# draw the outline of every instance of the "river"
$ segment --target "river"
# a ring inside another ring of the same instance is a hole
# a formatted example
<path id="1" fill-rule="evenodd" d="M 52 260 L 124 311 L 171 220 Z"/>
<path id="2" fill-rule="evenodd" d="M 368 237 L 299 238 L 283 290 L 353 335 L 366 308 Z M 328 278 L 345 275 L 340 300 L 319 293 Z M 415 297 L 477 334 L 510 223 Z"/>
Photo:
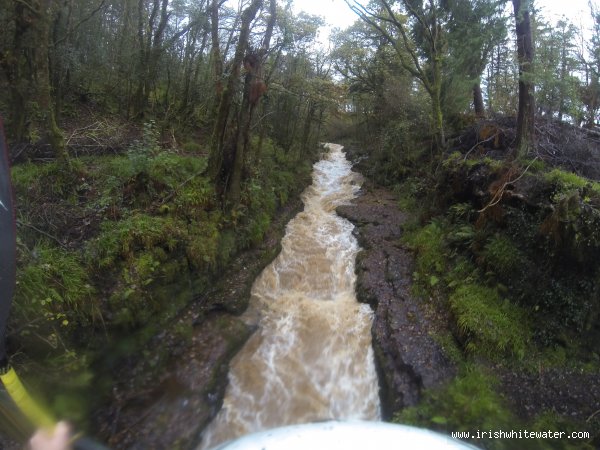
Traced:
<path id="1" fill-rule="evenodd" d="M 353 419 L 378 420 L 380 416 L 377 378 L 371 341 L 372 310 L 368 305 L 358 303 L 355 296 L 355 257 L 360 247 L 352 234 L 353 224 L 335 214 L 335 208 L 355 197 L 360 186 L 360 175 L 352 172 L 340 145 L 326 144 L 329 150 L 313 169 L 313 181 L 303 194 L 304 210 L 288 223 L 280 255 L 254 281 L 249 308 L 242 318 L 250 324 L 256 325 L 257 330 L 231 363 L 229 378 L 222 409 L 204 432 L 200 449 L 208 449 L 222 442 L 253 432 L 280 426 L 332 419 Z"/>

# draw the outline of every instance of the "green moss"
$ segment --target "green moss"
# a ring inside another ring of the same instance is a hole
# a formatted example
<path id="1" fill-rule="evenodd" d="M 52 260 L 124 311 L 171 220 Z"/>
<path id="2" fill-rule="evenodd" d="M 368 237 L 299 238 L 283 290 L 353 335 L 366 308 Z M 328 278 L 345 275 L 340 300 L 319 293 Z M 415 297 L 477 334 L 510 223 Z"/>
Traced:
<path id="1" fill-rule="evenodd" d="M 496 233 L 492 236 L 485 245 L 482 255 L 488 269 L 493 271 L 505 277 L 522 267 L 523 256 L 520 251 L 510 238 L 504 235 Z"/>
<path id="2" fill-rule="evenodd" d="M 421 402 L 416 406 L 402 410 L 394 416 L 394 422 L 435 429 L 448 433 L 458 431 L 465 431 L 510 429 L 515 420 L 507 406 L 496 390 L 497 380 L 476 366 L 469 365 L 464 367 L 459 375 L 447 385 L 441 388 L 425 391 Z M 505 448 L 512 448 L 509 441 L 483 439 L 469 442 L 480 445 L 484 443 L 486 448 L 500 449 Z"/>
<path id="3" fill-rule="evenodd" d="M 545 174 L 544 178 L 548 182 L 554 185 L 555 192 L 553 197 L 554 201 L 558 201 L 563 197 L 571 193 L 576 190 L 584 194 L 583 196 L 589 200 L 592 196 L 597 198 L 600 194 L 600 183 L 588 179 L 577 175 L 574 173 L 556 168 Z"/>
<path id="4" fill-rule="evenodd" d="M 235 253 L 237 249 L 236 234 L 234 230 L 230 229 L 226 229 L 221 232 L 218 247 L 218 262 L 220 267 L 225 267 Z"/>
<path id="5" fill-rule="evenodd" d="M 461 364 L 464 360 L 464 355 L 461 349 L 451 332 L 438 332 L 431 335 L 436 343 L 438 343 L 442 349 L 444 354 L 457 366 Z"/>
<path id="6" fill-rule="evenodd" d="M 199 269 L 206 268 L 214 268 L 216 264 L 218 255 L 219 242 L 218 217 L 217 220 L 207 220 L 190 226 L 190 231 L 186 248 L 186 254 L 192 266 Z"/>
<path id="7" fill-rule="evenodd" d="M 522 160 L 522 165 L 525 167 L 529 167 L 529 173 L 533 173 L 535 174 L 546 171 L 546 163 L 541 159 L 537 158 L 535 159 L 526 159 Z"/>
<path id="8" fill-rule="evenodd" d="M 545 177 L 546 181 L 557 185 L 561 191 L 566 191 L 583 187 L 590 182 L 572 172 L 569 172 L 556 168 L 546 174 Z"/>
<path id="9" fill-rule="evenodd" d="M 199 153 L 203 150 L 203 146 L 200 144 L 194 141 L 187 141 L 183 143 L 182 147 L 183 151 L 187 152 L 188 153 Z"/>
<path id="10" fill-rule="evenodd" d="M 470 353 L 482 354 L 492 359 L 497 359 L 508 353 L 521 359 L 525 356 L 530 337 L 525 313 L 521 308 L 501 298 L 497 291 L 491 288 L 472 283 L 468 283 L 458 287 L 449 297 L 450 307 L 455 316 L 461 334 L 466 341 L 466 348 Z"/>
<path id="11" fill-rule="evenodd" d="M 444 232 L 441 223 L 434 221 L 424 227 L 406 235 L 403 240 L 409 244 L 416 253 L 415 281 L 424 287 L 437 285 L 439 277 L 445 270 L 447 261 L 446 246 L 444 239 Z"/>
<path id="12" fill-rule="evenodd" d="M 541 227 L 541 232 L 550 237 L 555 245 L 553 250 L 558 250 L 558 253 L 568 256 L 577 262 L 583 264 L 587 261 L 592 261 L 600 248 L 600 210 L 582 200 L 579 191 L 573 191 L 558 199 L 553 212 L 545 219 Z"/>
<path id="13" fill-rule="evenodd" d="M 68 166 L 60 162 L 53 162 L 41 164 L 31 163 L 21 164 L 12 168 L 11 175 L 17 197 L 24 200 L 25 204 L 19 207 L 26 207 L 29 199 L 39 201 L 43 198 L 61 198 L 72 204 L 76 204 L 79 191 L 85 188 L 85 180 L 88 174 L 84 166 L 80 161 L 73 159 Z"/>
<path id="14" fill-rule="evenodd" d="M 567 418 L 563 417 L 552 411 L 545 411 L 537 416 L 533 422 L 528 428 L 532 432 L 545 432 L 549 431 L 556 432 L 564 432 L 565 436 L 575 432 L 579 432 L 584 431 L 580 423 L 576 423 Z M 530 448 L 535 449 L 590 450 L 597 448 L 589 439 L 577 439 L 569 440 L 564 437 L 560 439 L 543 439 L 527 440 Z"/>
<path id="15" fill-rule="evenodd" d="M 248 234 L 249 242 L 254 246 L 258 245 L 262 240 L 265 234 L 268 229 L 271 222 L 270 216 L 264 212 L 253 217 L 248 225 Z"/>
<path id="16" fill-rule="evenodd" d="M 491 438 L 482 433 L 502 431 L 506 432 L 524 430 L 532 432 L 562 431 L 568 433 L 582 430 L 582 425 L 549 411 L 541 413 L 532 423 L 526 423 L 514 416 L 497 390 L 498 380 L 479 366 L 465 365 L 458 376 L 444 387 L 425 391 L 422 399 L 417 406 L 402 410 L 394 416 L 394 422 L 435 429 L 448 434 L 452 432 L 463 431 L 471 433 L 470 443 L 486 449 L 510 449 L 514 448 L 541 449 L 590 449 L 595 448 L 589 440 L 545 439 L 527 439 L 525 448 L 520 445 L 521 439 L 507 439 Z"/>
<path id="17" fill-rule="evenodd" d="M 39 244 L 30 251 L 20 246 L 19 268 L 17 272 L 17 285 L 15 303 L 15 314 L 19 316 L 37 318 L 32 322 L 26 322 L 25 332 L 32 327 L 39 330 L 57 326 L 61 328 L 70 328 L 77 324 L 81 325 L 92 323 L 100 318 L 99 306 L 94 299 L 95 292 L 85 268 L 75 255 L 63 249 L 44 244 Z"/>
<path id="18" fill-rule="evenodd" d="M 101 225 L 101 233 L 88 244 L 87 256 L 90 262 L 98 267 L 110 267 L 120 258 L 126 259 L 132 257 L 136 251 L 151 249 L 158 246 L 171 250 L 179 245 L 181 237 L 186 234 L 186 224 L 169 217 L 155 217 L 140 213 L 137 213 L 121 221 L 104 221 Z"/>
<path id="19" fill-rule="evenodd" d="M 151 179 L 172 189 L 176 189 L 181 183 L 189 179 L 189 177 L 196 176 L 200 177 L 200 175 L 205 170 L 207 163 L 206 159 L 203 157 L 183 156 L 171 153 L 161 152 L 151 160 L 148 168 L 148 172 Z"/>
<path id="20" fill-rule="evenodd" d="M 486 156 L 482 158 L 476 155 L 471 154 L 468 158 L 465 159 L 465 155 L 457 151 L 454 151 L 443 160 L 442 165 L 446 168 L 454 168 L 463 167 L 469 170 L 482 164 L 488 166 L 493 170 L 498 170 L 503 167 L 504 161 L 490 158 Z"/>
<path id="21" fill-rule="evenodd" d="M 188 217 L 197 217 L 200 212 L 205 209 L 209 209 L 216 205 L 216 197 L 213 185 L 207 179 L 198 177 L 190 182 L 176 189 L 173 201 L 176 207 L 176 211 L 180 215 Z"/>

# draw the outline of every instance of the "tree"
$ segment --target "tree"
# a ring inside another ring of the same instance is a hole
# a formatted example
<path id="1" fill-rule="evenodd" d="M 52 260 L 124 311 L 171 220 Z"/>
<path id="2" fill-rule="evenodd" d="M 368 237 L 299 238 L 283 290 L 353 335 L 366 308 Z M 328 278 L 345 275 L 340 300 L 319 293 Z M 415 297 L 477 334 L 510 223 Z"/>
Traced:
<path id="1" fill-rule="evenodd" d="M 11 126 L 13 138 L 18 141 L 29 140 L 30 130 L 28 129 L 33 113 L 30 105 L 36 105 L 42 140 L 50 144 L 56 156 L 63 160 L 67 159 L 64 138 L 57 124 L 53 98 L 51 92 L 49 49 L 52 44 L 50 30 L 52 19 L 58 6 L 54 1 L 33 0 L 27 3 L 18 1 L 12 1 L 14 25 L 12 47 L 4 51 L 1 64 L 9 81 Z"/>
<path id="2" fill-rule="evenodd" d="M 417 2 L 406 0 L 400 2 L 403 7 L 403 13 L 394 10 L 392 3 L 386 0 L 377 0 L 369 6 L 365 6 L 355 0 L 347 2 L 351 9 L 364 21 L 380 32 L 383 38 L 392 45 L 395 50 L 402 68 L 419 80 L 431 98 L 431 116 L 434 140 L 437 147 L 441 149 L 446 145 L 442 104 L 442 86 L 443 82 L 442 71 L 444 62 L 447 52 L 447 38 L 445 30 L 445 23 L 447 19 L 447 14 L 440 1 L 432 0 L 425 2 Z"/>
<path id="3" fill-rule="evenodd" d="M 531 0 L 513 0 L 517 46 L 517 52 L 519 68 L 519 98 L 517 122 L 516 150 L 516 155 L 519 159 L 530 153 L 534 148 L 535 130 L 535 109 L 533 60 L 534 52 L 530 15 L 531 5 Z"/>
<path id="4" fill-rule="evenodd" d="M 598 119 L 598 112 L 600 109 L 600 11 L 598 11 L 592 2 L 589 3 L 590 11 L 593 21 L 592 35 L 587 50 L 589 55 L 588 59 L 581 55 L 585 70 L 585 84 L 581 93 L 582 101 L 585 106 L 585 126 L 589 128 L 596 126 Z"/>
<path id="5" fill-rule="evenodd" d="M 489 111 L 495 114 L 514 114 L 518 107 L 518 66 L 514 49 L 507 36 L 495 45 L 491 52 L 489 62 L 486 71 L 485 85 Z"/>
<path id="6" fill-rule="evenodd" d="M 460 100 L 466 91 L 470 92 L 476 117 L 485 117 L 485 107 L 481 85 L 481 77 L 486 67 L 490 62 L 490 56 L 496 45 L 506 38 L 506 20 L 502 13 L 503 0 L 455 0 L 445 3 L 450 17 L 448 23 L 448 61 L 444 74 L 446 86 L 453 87 L 456 92 L 448 92 L 443 96 L 446 109 L 462 112 L 461 104 L 452 105 L 453 96 Z"/>
<path id="7" fill-rule="evenodd" d="M 348 88 L 348 95 L 354 107 L 354 116 L 357 120 L 357 136 L 368 141 L 375 135 L 390 121 L 400 121 L 416 115 L 414 111 L 414 104 L 426 102 L 421 90 L 417 91 L 413 88 L 413 78 L 399 63 L 394 51 L 388 43 L 377 31 L 363 21 L 357 21 L 347 29 L 334 34 L 335 49 L 332 53 L 334 68 L 345 78 Z"/>
<path id="8" fill-rule="evenodd" d="M 267 77 L 271 86 L 268 105 L 270 112 L 267 125 L 273 129 L 272 135 L 277 143 L 289 153 L 298 150 L 298 134 L 299 126 L 303 117 L 303 111 L 306 107 L 306 102 L 309 97 L 308 86 L 315 75 L 313 69 L 314 65 L 310 53 L 319 28 L 323 22 L 321 18 L 303 13 L 296 17 L 292 15 L 291 8 L 280 12 L 276 34 L 277 42 L 277 50 L 270 63 L 270 67 Z"/>
<path id="9" fill-rule="evenodd" d="M 561 121 L 565 115 L 575 118 L 581 116 L 580 107 L 578 103 L 578 93 L 580 89 L 580 79 L 574 74 L 580 69 L 575 53 L 576 28 L 564 20 L 559 20 L 554 27 L 537 21 L 536 44 L 536 103 L 538 114 L 548 117 L 556 117 Z"/>
<path id="10" fill-rule="evenodd" d="M 220 96 L 218 110 L 212 136 L 211 149 L 208 168 L 210 176 L 214 179 L 218 190 L 225 199 L 229 187 L 230 178 L 232 174 L 238 148 L 238 140 L 240 136 L 240 124 L 238 115 L 233 108 L 234 101 L 240 89 L 240 81 L 241 69 L 248 45 L 251 24 L 262 5 L 263 0 L 253 0 L 241 14 L 241 26 L 234 56 L 230 64 L 231 70 L 227 80 L 227 84 L 223 89 Z"/>
<path id="11" fill-rule="evenodd" d="M 263 78 L 263 61 L 269 49 L 275 23 L 277 5 L 275 0 L 270 0 L 269 16 L 260 49 L 256 51 L 249 49 L 244 58 L 243 63 L 246 73 L 244 79 L 244 85 L 242 105 L 239 112 L 238 123 L 238 130 L 235 145 L 234 161 L 231 174 L 231 180 L 228 191 L 228 200 L 231 205 L 237 205 L 241 195 L 241 186 L 245 157 L 249 150 L 250 136 L 250 127 L 255 110 L 267 88 Z"/>

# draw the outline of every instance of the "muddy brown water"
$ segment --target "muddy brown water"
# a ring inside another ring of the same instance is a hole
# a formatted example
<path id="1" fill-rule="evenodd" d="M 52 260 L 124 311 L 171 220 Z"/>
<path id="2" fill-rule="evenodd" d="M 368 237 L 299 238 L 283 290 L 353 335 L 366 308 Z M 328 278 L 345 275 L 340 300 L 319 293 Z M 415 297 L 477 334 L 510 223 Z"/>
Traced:
<path id="1" fill-rule="evenodd" d="M 355 197 L 360 185 L 360 175 L 352 171 L 340 145 L 328 144 L 329 152 L 313 168 L 313 184 L 303 193 L 304 209 L 287 226 L 281 253 L 261 274 L 254 283 L 249 307 L 243 318 L 258 329 L 230 364 L 229 383 L 221 410 L 205 431 L 200 449 L 209 449 L 221 443 L 249 433 L 286 425 L 333 419 L 379 420 L 380 416 L 378 385 L 371 342 L 372 311 L 369 305 L 357 303 L 354 290 L 355 279 L 354 266 L 358 245 L 352 233 L 353 224 L 335 214 L 335 208 Z"/>

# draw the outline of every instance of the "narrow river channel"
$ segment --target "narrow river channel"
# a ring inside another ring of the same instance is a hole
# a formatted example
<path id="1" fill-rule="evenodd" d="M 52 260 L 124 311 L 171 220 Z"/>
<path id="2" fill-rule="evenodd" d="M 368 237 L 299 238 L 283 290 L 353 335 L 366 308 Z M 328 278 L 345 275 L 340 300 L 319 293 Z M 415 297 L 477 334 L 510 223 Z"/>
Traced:
<path id="1" fill-rule="evenodd" d="M 353 224 L 335 214 L 335 208 L 355 197 L 360 185 L 360 175 L 353 173 L 340 145 L 328 144 L 329 152 L 313 166 L 313 184 L 303 193 L 304 210 L 288 223 L 280 255 L 262 272 L 253 285 L 250 306 L 243 319 L 257 326 L 257 330 L 231 363 L 228 386 L 221 411 L 205 431 L 201 448 L 208 449 L 222 442 L 253 432 L 290 424 L 297 424 L 329 419 L 354 419 L 377 420 L 380 416 L 377 379 L 371 342 L 372 311 L 368 305 L 358 303 L 354 293 L 355 277 L 354 268 L 358 245 L 352 233 Z"/>

